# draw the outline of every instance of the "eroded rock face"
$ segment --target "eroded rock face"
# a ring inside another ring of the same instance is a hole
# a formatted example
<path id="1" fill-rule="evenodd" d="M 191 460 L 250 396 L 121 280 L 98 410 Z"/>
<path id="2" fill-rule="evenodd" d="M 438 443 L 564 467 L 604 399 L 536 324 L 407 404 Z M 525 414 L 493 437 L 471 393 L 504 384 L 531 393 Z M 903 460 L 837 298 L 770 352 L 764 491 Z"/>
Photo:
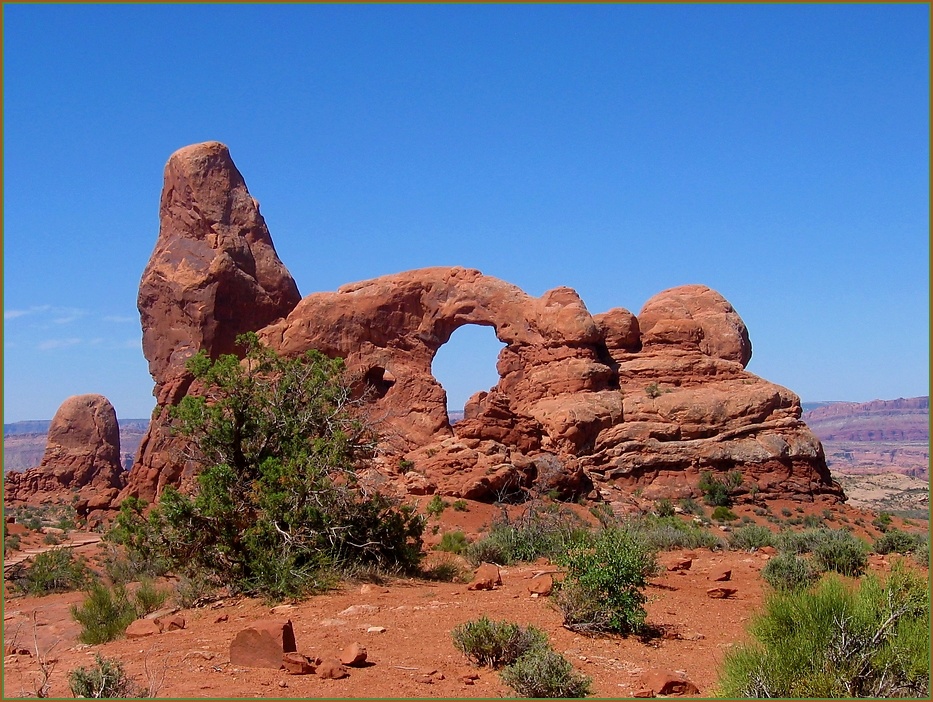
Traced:
<path id="1" fill-rule="evenodd" d="M 200 349 L 212 356 L 235 352 L 234 341 L 237 335 L 259 329 L 290 312 L 301 299 L 297 286 L 277 255 L 257 201 L 250 194 L 225 145 L 215 141 L 184 147 L 171 156 L 165 168 L 160 208 L 160 229 L 157 243 L 142 277 L 138 299 L 143 331 L 143 350 L 156 383 L 154 391 L 159 408 L 175 404 L 187 393 L 193 378 L 185 369 L 186 360 Z M 177 464 L 177 443 L 165 430 L 164 423 L 152 422 L 139 451 L 131 481 L 135 491 L 151 501 L 157 488 L 178 480 L 182 472 Z"/>
<path id="2" fill-rule="evenodd" d="M 93 500 L 99 508 L 107 508 L 111 500 L 126 483 L 126 473 L 121 465 L 119 428 L 114 408 L 104 396 L 95 393 L 68 397 L 58 409 L 50 425 L 45 453 L 39 466 L 21 473 L 8 473 L 5 478 L 6 500 L 27 500 L 39 494 L 70 492 L 78 491 L 85 500 Z"/>
<path id="3" fill-rule="evenodd" d="M 297 302 L 290 278 L 276 258 L 266 230 L 225 148 L 215 143 L 182 149 L 166 167 L 162 230 L 139 295 L 144 337 L 160 408 L 176 403 L 190 386 L 183 360 L 202 347 L 213 355 L 231 351 L 232 334 L 255 329 L 265 344 L 290 357 L 310 349 L 345 358 L 349 375 L 366 402 L 366 412 L 384 437 L 373 482 L 405 492 L 485 499 L 536 490 L 569 496 L 584 493 L 616 501 L 640 488 L 646 498 L 697 496 L 700 471 L 742 471 L 744 479 L 740 492 L 809 499 L 820 494 L 836 500 L 843 494 L 830 477 L 819 441 L 800 420 L 800 401 L 792 392 L 745 371 L 752 350 L 745 324 L 727 300 L 703 285 L 672 288 L 651 298 L 637 316 L 620 307 L 593 317 L 575 291 L 560 287 L 536 298 L 503 281 L 460 267 L 420 269 L 347 285 L 334 292 L 316 292 Z M 445 392 L 430 372 L 435 353 L 464 324 L 491 326 L 504 346 L 498 358 L 499 383 L 467 402 L 464 419 L 452 427 L 448 422 Z M 152 423 L 126 492 L 150 499 L 184 477 L 184 467 L 173 447 L 163 414 Z M 208 225 L 230 209 L 258 228 Z M 255 243 L 267 264 L 251 268 L 246 252 Z"/>

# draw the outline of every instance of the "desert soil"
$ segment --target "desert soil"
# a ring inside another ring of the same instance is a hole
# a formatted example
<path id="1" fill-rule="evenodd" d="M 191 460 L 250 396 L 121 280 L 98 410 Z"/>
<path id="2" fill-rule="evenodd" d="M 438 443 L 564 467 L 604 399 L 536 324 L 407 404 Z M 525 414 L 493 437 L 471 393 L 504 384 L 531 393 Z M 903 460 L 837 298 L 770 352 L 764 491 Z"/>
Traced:
<path id="1" fill-rule="evenodd" d="M 531 597 L 527 588 L 533 574 L 557 568 L 542 562 L 501 568 L 502 586 L 492 591 L 470 591 L 465 584 L 398 578 L 377 583 L 347 582 L 335 591 L 297 603 L 275 606 L 252 598 L 227 597 L 198 608 L 181 610 L 187 627 L 158 635 L 88 647 L 78 641 L 79 628 L 70 615 L 70 607 L 83 601 L 81 592 L 35 597 L 5 595 L 3 698 L 34 695 L 39 677 L 39 657 L 54 668 L 49 679 L 51 697 L 70 697 L 68 671 L 93 664 L 95 654 L 121 660 L 129 674 L 143 687 L 152 686 L 158 697 L 183 698 L 493 698 L 511 695 L 494 670 L 472 667 L 453 645 L 450 632 L 457 625 L 482 616 L 538 626 L 547 633 L 552 646 L 592 680 L 595 697 L 628 698 L 641 688 L 641 677 L 650 670 L 669 670 L 685 676 L 699 687 L 701 698 L 712 695 L 725 653 L 747 639 L 746 626 L 761 609 L 768 590 L 759 574 L 769 557 L 768 553 L 702 550 L 662 552 L 659 559 L 664 569 L 647 590 L 648 622 L 664 633 L 646 642 L 635 637 L 586 638 L 562 627 L 562 616 L 547 597 Z M 314 675 L 293 676 L 279 670 L 230 665 L 229 646 L 236 633 L 254 621 L 271 617 L 292 620 L 299 652 L 315 658 L 335 655 L 354 641 L 368 649 L 366 667 L 350 668 L 348 678 L 327 681 Z M 440 519 L 432 518 L 427 533 L 460 529 L 474 535 L 496 514 L 493 507 L 472 502 L 468 512 L 445 511 Z M 797 515 L 822 512 L 826 505 L 771 504 L 775 515 L 785 506 Z M 873 514 L 840 505 L 833 513 L 869 525 Z M 711 600 L 706 591 L 717 584 L 737 588 L 734 598 Z M 871 556 L 871 569 L 886 572 L 898 557 Z M 693 558 L 689 570 L 670 571 L 666 567 L 683 558 Z M 93 560 L 101 545 L 91 543 L 75 550 Z M 715 583 L 710 578 L 724 569 L 733 571 L 730 583 Z M 754 518 L 750 507 L 737 507 L 734 511 Z M 863 530 L 859 535 L 877 537 L 877 532 Z"/>

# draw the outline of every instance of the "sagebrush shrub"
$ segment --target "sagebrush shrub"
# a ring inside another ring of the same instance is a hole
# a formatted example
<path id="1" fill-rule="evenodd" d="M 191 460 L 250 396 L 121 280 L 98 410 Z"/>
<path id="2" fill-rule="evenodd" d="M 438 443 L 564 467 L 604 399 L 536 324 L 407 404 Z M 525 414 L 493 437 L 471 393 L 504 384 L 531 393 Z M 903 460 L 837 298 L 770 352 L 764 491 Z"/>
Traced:
<path id="1" fill-rule="evenodd" d="M 75 698 L 115 699 L 128 698 L 136 698 L 144 696 L 142 691 L 126 674 L 120 661 L 115 659 L 105 659 L 95 652 L 95 666 L 88 668 L 80 667 L 70 672 L 69 677 L 69 686 Z"/>
<path id="2" fill-rule="evenodd" d="M 587 534 L 577 539 L 567 552 L 556 559 L 566 568 L 566 576 L 557 589 L 555 602 L 564 614 L 564 626 L 572 630 L 590 634 L 607 633 L 627 634 L 642 630 L 646 615 L 644 604 L 647 599 L 643 592 L 648 576 L 656 571 L 655 553 L 634 532 L 623 528 L 606 528 L 595 534 Z"/>
<path id="3" fill-rule="evenodd" d="M 532 506 L 517 518 L 510 520 L 505 514 L 492 524 L 488 534 L 483 538 L 471 544 L 463 551 L 463 555 L 473 564 L 484 562 L 506 565 L 521 561 L 531 562 L 540 557 L 552 558 L 565 551 L 579 533 L 585 530 L 580 518 L 565 508 Z"/>
<path id="4" fill-rule="evenodd" d="M 820 573 L 809 560 L 791 553 L 781 553 L 770 559 L 762 570 L 761 574 L 764 580 L 776 590 L 791 591 L 807 588 L 819 579 Z"/>
<path id="5" fill-rule="evenodd" d="M 516 661 L 502 670 L 501 677 L 521 698 L 584 698 L 591 693 L 591 679 L 575 670 L 571 664 L 561 655 L 549 648 L 536 648 L 523 655 Z"/>
<path id="6" fill-rule="evenodd" d="M 727 698 L 881 698 L 906 697 L 928 699 L 930 678 L 930 596 L 925 579 L 905 568 L 895 568 L 885 582 L 870 574 L 854 588 L 836 576 L 827 577 L 813 590 L 775 594 L 766 601 L 764 613 L 752 623 L 750 630 L 755 640 L 749 644 L 741 644 L 727 653 L 718 693 Z"/>
<path id="7" fill-rule="evenodd" d="M 478 619 L 466 622 L 454 628 L 451 633 L 454 645 L 460 651 L 474 664 L 496 668 L 511 664 L 524 654 L 536 647 L 543 647 L 547 645 L 547 638 L 545 633 L 533 626 L 523 627 L 509 621 L 494 621 L 484 616 Z"/>
<path id="8" fill-rule="evenodd" d="M 696 549 L 700 548 L 719 549 L 726 544 L 720 537 L 695 522 L 682 520 L 676 516 L 656 517 L 650 514 L 616 523 L 633 533 L 650 549 L 656 551 L 679 549 Z"/>
<path id="9" fill-rule="evenodd" d="M 846 530 L 820 530 L 823 534 L 813 548 L 814 561 L 820 569 L 834 571 L 844 575 L 857 576 L 864 573 L 868 562 L 868 548 L 863 542 Z"/>
<path id="10" fill-rule="evenodd" d="M 738 550 L 742 550 L 759 549 L 766 546 L 772 546 L 774 542 L 774 533 L 766 527 L 754 524 L 738 527 L 729 535 L 729 543 L 731 548 Z"/>
<path id="11" fill-rule="evenodd" d="M 923 539 L 921 535 L 908 533 L 895 529 L 890 529 L 875 541 L 873 549 L 876 553 L 881 554 L 897 553 L 904 554 L 916 551 L 921 546 Z"/>

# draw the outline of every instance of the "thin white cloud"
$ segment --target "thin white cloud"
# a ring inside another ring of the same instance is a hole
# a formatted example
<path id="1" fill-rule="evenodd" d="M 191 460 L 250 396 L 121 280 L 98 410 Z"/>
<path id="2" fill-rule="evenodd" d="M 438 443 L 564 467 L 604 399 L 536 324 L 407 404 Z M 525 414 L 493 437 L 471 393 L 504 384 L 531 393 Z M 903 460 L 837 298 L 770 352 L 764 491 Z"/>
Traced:
<path id="1" fill-rule="evenodd" d="M 39 343 L 37 347 L 40 350 L 46 351 L 66 348 L 80 344 L 83 339 L 71 337 L 71 338 L 49 339 Z"/>
<path id="2" fill-rule="evenodd" d="M 139 321 L 138 317 L 129 316 L 113 315 L 109 315 L 102 318 L 104 322 L 121 323 L 130 323 Z"/>
<path id="3" fill-rule="evenodd" d="M 9 309 L 4 311 L 4 320 L 13 319 L 48 311 L 52 308 L 48 305 L 43 305 L 41 306 L 33 306 L 27 309 Z"/>

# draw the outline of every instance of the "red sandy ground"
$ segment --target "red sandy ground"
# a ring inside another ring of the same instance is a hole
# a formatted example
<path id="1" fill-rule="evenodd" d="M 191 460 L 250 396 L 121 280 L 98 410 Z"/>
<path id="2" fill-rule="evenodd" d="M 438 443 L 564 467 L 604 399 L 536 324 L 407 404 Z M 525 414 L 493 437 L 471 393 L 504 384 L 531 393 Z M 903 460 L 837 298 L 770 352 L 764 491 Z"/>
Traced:
<path id="1" fill-rule="evenodd" d="M 640 676 L 652 668 L 679 672 L 699 686 L 701 698 L 712 695 L 723 658 L 732 646 L 747 639 L 746 625 L 760 610 L 768 588 L 759 575 L 769 556 L 763 553 L 698 551 L 661 553 L 660 562 L 666 565 L 685 555 L 694 557 L 689 571 L 663 571 L 648 589 L 648 622 L 665 630 L 665 635 L 646 642 L 633 637 L 586 638 L 561 627 L 562 616 L 546 597 L 531 598 L 526 587 L 533 573 L 554 567 L 527 564 L 501 568 L 502 586 L 494 591 L 469 591 L 464 583 L 440 583 L 411 579 L 392 579 L 363 595 L 360 583 L 345 583 L 340 590 L 273 609 L 259 600 L 233 597 L 198 608 L 180 611 L 187 621 L 186 629 L 138 639 L 123 639 L 95 647 L 78 643 L 79 626 L 71 619 L 69 607 L 83 599 L 81 592 L 36 597 L 5 597 L 4 644 L 33 651 L 4 656 L 3 698 L 35 694 L 39 671 L 35 650 L 55 666 L 49 681 L 51 697 L 69 697 L 68 671 L 93 664 L 95 653 L 122 660 L 128 673 L 143 687 L 152 682 L 159 697 L 270 698 L 484 698 L 508 696 L 511 692 L 492 669 L 472 667 L 453 646 L 449 631 L 457 625 L 482 616 L 534 625 L 547 632 L 552 647 L 593 680 L 594 697 L 628 698 L 641 687 Z M 338 654 L 346 645 L 357 641 L 368 649 L 367 667 L 351 668 L 345 680 L 323 680 L 314 675 L 290 676 L 283 670 L 238 667 L 229 663 L 229 642 L 246 624 L 272 615 L 292 620 L 299 652 L 311 657 Z M 441 523 L 440 533 L 457 528 L 474 534 L 496 514 L 493 507 L 471 502 L 468 513 L 446 509 L 440 520 L 432 519 L 428 527 Z M 705 592 L 716 584 L 738 588 L 735 598 L 711 600 Z M 840 505 L 832 511 L 870 523 L 874 515 Z M 871 556 L 871 570 L 886 571 L 897 557 Z M 730 567 L 731 583 L 711 583 L 710 573 Z M 771 503 L 774 515 L 786 506 L 795 511 L 800 503 Z M 354 604 L 376 607 L 359 613 L 341 614 Z M 826 505 L 803 505 L 806 513 L 821 513 Z M 77 550 L 91 557 L 99 546 L 91 545 Z M 753 516 L 751 508 L 737 507 L 737 514 Z M 367 633 L 369 626 L 385 627 L 385 633 Z M 464 681 L 465 673 L 479 674 L 471 685 Z"/>

